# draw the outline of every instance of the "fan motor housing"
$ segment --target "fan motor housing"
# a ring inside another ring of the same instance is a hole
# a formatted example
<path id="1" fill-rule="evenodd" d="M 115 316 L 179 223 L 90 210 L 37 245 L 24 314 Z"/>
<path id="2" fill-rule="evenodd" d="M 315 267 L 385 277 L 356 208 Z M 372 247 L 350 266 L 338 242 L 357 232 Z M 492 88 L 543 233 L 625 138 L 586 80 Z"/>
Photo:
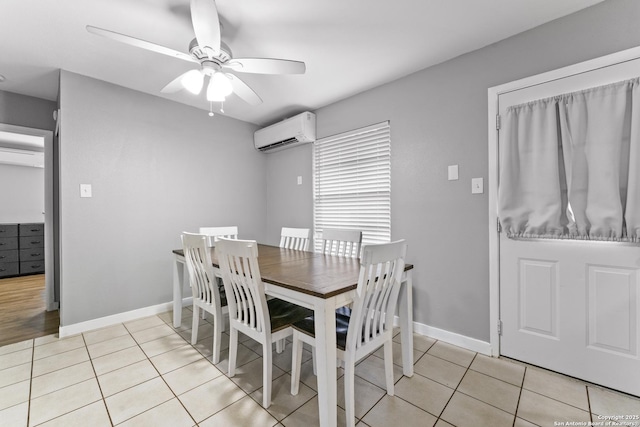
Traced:
<path id="1" fill-rule="evenodd" d="M 189 51 L 191 55 L 201 62 L 205 60 L 213 59 L 221 64 L 226 62 L 232 58 L 232 53 L 230 48 L 223 42 L 220 43 L 220 52 L 216 53 L 212 49 L 208 48 L 201 48 L 198 44 L 197 39 L 193 39 L 189 46 Z M 210 54 L 209 56 L 208 51 Z"/>

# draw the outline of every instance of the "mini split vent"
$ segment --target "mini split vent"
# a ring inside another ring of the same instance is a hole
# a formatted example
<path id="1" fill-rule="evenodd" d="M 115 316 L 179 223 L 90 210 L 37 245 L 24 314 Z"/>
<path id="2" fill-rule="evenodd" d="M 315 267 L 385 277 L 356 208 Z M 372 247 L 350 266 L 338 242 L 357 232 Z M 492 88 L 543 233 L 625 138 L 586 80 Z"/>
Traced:
<path id="1" fill-rule="evenodd" d="M 305 143 L 314 142 L 316 138 L 316 117 L 314 113 L 308 112 L 304 112 L 293 117 L 283 120 L 272 125 L 256 131 L 254 135 L 255 148 L 264 152 L 270 152 L 292 147 Z"/>

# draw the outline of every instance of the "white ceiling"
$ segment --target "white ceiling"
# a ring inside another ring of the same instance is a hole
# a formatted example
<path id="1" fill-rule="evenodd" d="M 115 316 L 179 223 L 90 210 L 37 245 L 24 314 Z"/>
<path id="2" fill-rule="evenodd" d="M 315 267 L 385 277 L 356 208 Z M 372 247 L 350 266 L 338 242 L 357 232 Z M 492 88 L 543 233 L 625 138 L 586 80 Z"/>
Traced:
<path id="1" fill-rule="evenodd" d="M 224 105 L 225 115 L 261 125 L 268 124 L 304 110 L 313 110 L 487 45 L 602 1 L 597 0 L 336 0 L 216 0 L 223 28 L 222 38 L 231 48 L 235 57 L 269 57 L 304 61 L 308 69 L 305 75 L 264 75 L 238 74 L 265 100 L 260 106 L 250 106 L 232 95 Z M 190 63 L 116 42 L 86 32 L 85 25 L 101 27 L 186 52 L 193 37 L 188 0 L 0 0 L 0 75 L 7 77 L 0 85 L 0 89 L 55 101 L 58 88 L 58 69 L 63 69 L 207 110 L 208 106 L 203 94 L 196 96 L 184 93 L 163 95 L 159 90 L 170 81 L 194 66 Z"/>

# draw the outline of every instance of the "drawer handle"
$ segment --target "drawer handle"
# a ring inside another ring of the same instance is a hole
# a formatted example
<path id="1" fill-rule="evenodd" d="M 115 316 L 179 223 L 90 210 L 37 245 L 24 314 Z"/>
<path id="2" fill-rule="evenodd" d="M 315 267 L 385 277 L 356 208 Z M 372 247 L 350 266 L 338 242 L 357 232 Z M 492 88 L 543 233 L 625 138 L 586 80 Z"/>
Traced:
<path id="1" fill-rule="evenodd" d="M 0 243 L 0 246 L 6 245 L 6 243 Z"/>
<path id="2" fill-rule="evenodd" d="M 7 257 L 5 256 L 0 256 L 0 259 L 4 259 Z"/>
<path id="3" fill-rule="evenodd" d="M 0 269 L 0 272 L 2 272 L 6 271 L 6 269 Z"/>
<path id="4" fill-rule="evenodd" d="M 38 241 L 31 241 L 31 244 L 39 244 L 42 242 Z"/>
<path id="5" fill-rule="evenodd" d="M 34 232 L 38 232 L 42 230 L 38 229 L 32 229 L 29 231 Z"/>
<path id="6" fill-rule="evenodd" d="M 41 254 L 39 253 L 34 253 L 29 256 L 35 257 L 36 256 L 41 256 Z"/>
<path id="7" fill-rule="evenodd" d="M 41 268 L 41 265 L 32 265 L 31 268 L 34 269 Z"/>

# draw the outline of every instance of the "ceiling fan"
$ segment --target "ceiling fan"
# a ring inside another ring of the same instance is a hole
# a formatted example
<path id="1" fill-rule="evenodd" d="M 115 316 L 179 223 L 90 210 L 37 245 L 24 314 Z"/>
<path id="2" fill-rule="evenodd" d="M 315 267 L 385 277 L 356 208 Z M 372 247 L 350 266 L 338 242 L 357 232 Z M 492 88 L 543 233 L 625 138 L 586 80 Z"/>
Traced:
<path id="1" fill-rule="evenodd" d="M 190 0 L 191 16 L 195 37 L 189 45 L 188 54 L 150 42 L 108 30 L 89 25 L 85 26 L 89 32 L 140 48 L 199 64 L 199 68 L 189 70 L 168 83 L 160 92 L 165 93 L 173 93 L 185 89 L 196 95 L 200 93 L 204 85 L 205 77 L 210 77 L 205 96 L 209 102 L 223 102 L 232 92 L 251 105 L 259 105 L 262 101 L 258 94 L 237 76 L 229 72 L 268 74 L 304 74 L 306 69 L 305 62 L 268 58 L 233 58 L 230 48 L 221 40 L 219 18 L 214 0 Z"/>

